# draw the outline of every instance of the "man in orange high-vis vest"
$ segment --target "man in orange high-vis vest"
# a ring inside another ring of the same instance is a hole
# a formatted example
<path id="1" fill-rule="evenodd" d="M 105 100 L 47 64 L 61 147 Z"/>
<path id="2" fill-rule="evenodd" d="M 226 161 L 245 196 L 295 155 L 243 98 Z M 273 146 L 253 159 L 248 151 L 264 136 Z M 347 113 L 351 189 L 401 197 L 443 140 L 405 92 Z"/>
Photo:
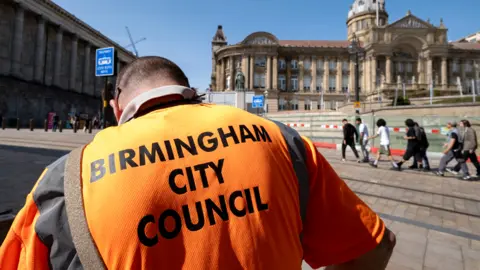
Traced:
<path id="1" fill-rule="evenodd" d="M 229 106 L 203 104 L 179 67 L 170 61 L 159 57 L 141 57 L 128 65 L 118 74 L 115 98 L 110 102 L 120 125 L 100 131 L 89 144 L 48 166 L 28 196 L 24 207 L 18 214 L 0 250 L 0 269 L 227 269 L 300 269 L 303 259 L 313 268 L 332 265 L 332 269 L 385 269 L 395 245 L 395 237 L 376 214 L 349 189 L 310 141 L 284 125 Z M 72 194 L 80 194 L 78 201 L 72 200 Z"/>

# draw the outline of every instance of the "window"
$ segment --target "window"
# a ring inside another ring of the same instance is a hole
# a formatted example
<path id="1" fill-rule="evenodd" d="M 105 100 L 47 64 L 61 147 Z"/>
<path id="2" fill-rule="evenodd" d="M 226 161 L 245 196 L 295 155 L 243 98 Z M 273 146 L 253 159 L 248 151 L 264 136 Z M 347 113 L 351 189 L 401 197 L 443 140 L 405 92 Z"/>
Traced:
<path id="1" fill-rule="evenodd" d="M 403 63 L 399 62 L 397 64 L 397 71 L 399 72 L 403 72 L 404 71 L 404 67 Z"/>
<path id="2" fill-rule="evenodd" d="M 285 75 L 279 75 L 278 80 L 278 86 L 280 90 L 286 90 L 286 80 Z"/>
<path id="3" fill-rule="evenodd" d="M 319 91 L 323 91 L 323 74 L 317 74 L 316 81 L 316 91 L 321 92 Z"/>
<path id="4" fill-rule="evenodd" d="M 310 70 L 311 66 L 311 62 L 310 59 L 305 59 L 303 63 L 304 65 L 304 69 L 306 70 Z"/>
<path id="5" fill-rule="evenodd" d="M 266 56 L 255 56 L 255 66 L 265 67 L 266 65 Z"/>
<path id="6" fill-rule="evenodd" d="M 228 89 L 233 90 L 231 89 L 230 89 L 230 85 L 231 79 L 230 75 L 227 75 L 226 78 L 226 84 L 224 85 L 226 85 L 225 89 Z"/>
<path id="7" fill-rule="evenodd" d="M 411 63 L 407 63 L 406 66 L 407 72 L 411 73 L 413 69 L 413 64 Z"/>
<path id="8" fill-rule="evenodd" d="M 291 102 L 292 108 L 294 110 L 298 110 L 299 106 L 298 108 L 298 101 L 297 99 L 293 99 Z"/>
<path id="9" fill-rule="evenodd" d="M 307 98 L 304 102 L 304 110 L 311 110 L 311 101 L 308 99 Z"/>
<path id="10" fill-rule="evenodd" d="M 361 26 L 362 27 L 361 21 L 357 21 L 356 24 L 356 29 L 357 31 L 362 30 Z"/>
<path id="11" fill-rule="evenodd" d="M 281 111 L 286 109 L 286 102 L 284 98 L 282 98 L 278 100 L 278 110 Z"/>
<path id="12" fill-rule="evenodd" d="M 295 91 L 298 90 L 298 80 L 297 75 L 292 75 L 291 78 L 291 89 Z"/>
<path id="13" fill-rule="evenodd" d="M 261 88 L 265 88 L 265 79 L 266 77 L 264 73 L 262 74 L 260 74 L 260 86 Z"/>
<path id="14" fill-rule="evenodd" d="M 259 73 L 254 73 L 254 88 L 259 88 L 261 84 L 261 78 Z"/>
<path id="15" fill-rule="evenodd" d="M 458 62 L 455 60 L 453 60 L 452 63 L 453 68 L 453 72 L 458 72 Z"/>
<path id="16" fill-rule="evenodd" d="M 347 61 L 343 61 L 342 64 L 342 70 L 344 71 L 348 71 L 349 69 L 349 62 Z"/>
<path id="17" fill-rule="evenodd" d="M 240 58 L 237 58 L 235 61 L 235 67 L 238 69 L 242 67 L 242 62 Z"/>
<path id="18" fill-rule="evenodd" d="M 324 61 L 322 60 L 317 60 L 317 70 L 323 70 L 324 68 Z"/>
<path id="19" fill-rule="evenodd" d="M 336 61 L 334 60 L 330 60 L 329 63 L 329 69 L 332 70 L 336 70 Z"/>
<path id="20" fill-rule="evenodd" d="M 303 84 L 304 84 L 303 90 L 308 90 L 308 92 L 311 88 L 311 80 L 312 80 L 310 76 L 304 76 Z"/>
<path id="21" fill-rule="evenodd" d="M 368 27 L 368 22 L 365 18 L 363 21 L 362 19 L 362 29 L 367 29 Z"/>
<path id="22" fill-rule="evenodd" d="M 345 92 L 343 93 L 348 92 L 348 90 L 349 76 L 347 75 L 343 75 L 342 78 L 342 91 Z"/>
<path id="23" fill-rule="evenodd" d="M 473 64 L 471 60 L 466 60 L 465 67 L 465 71 L 468 72 L 472 72 Z"/>
<path id="24" fill-rule="evenodd" d="M 284 59 L 279 59 L 278 65 L 280 70 L 285 69 L 286 67 L 286 63 Z"/>
<path id="25" fill-rule="evenodd" d="M 332 75 L 330 75 L 329 78 L 329 91 L 331 92 L 335 92 L 336 90 L 336 76 Z"/>
<path id="26" fill-rule="evenodd" d="M 291 68 L 293 69 L 297 69 L 298 68 L 298 64 L 297 60 L 291 60 Z"/>

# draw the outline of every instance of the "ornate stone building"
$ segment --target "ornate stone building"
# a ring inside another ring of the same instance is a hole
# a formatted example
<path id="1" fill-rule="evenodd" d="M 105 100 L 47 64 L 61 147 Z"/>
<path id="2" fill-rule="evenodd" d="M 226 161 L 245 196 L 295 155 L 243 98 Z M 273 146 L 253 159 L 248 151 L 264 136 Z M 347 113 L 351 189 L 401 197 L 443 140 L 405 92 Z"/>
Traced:
<path id="1" fill-rule="evenodd" d="M 390 23 L 384 0 L 379 0 L 378 9 L 374 0 L 356 0 L 351 7 L 347 19 L 347 40 L 338 41 L 318 40 L 278 40 L 273 34 L 265 32 L 252 33 L 239 43 L 228 45 L 221 25 L 219 26 L 212 42 L 212 67 L 211 86 L 214 91 L 233 91 L 235 87 L 235 76 L 240 70 L 245 76 L 246 88 L 267 96 L 268 111 L 334 109 L 338 105 L 354 99 L 354 78 L 355 62 L 348 48 L 354 38 L 359 40 L 363 51 L 359 62 L 360 78 L 359 88 L 362 100 L 376 100 L 380 96 L 391 99 L 395 89 L 405 87 L 409 96 L 427 96 L 432 84 L 436 95 L 457 94 L 461 88 L 465 94 L 472 91 L 472 80 L 479 80 L 480 44 L 464 42 L 448 42 L 447 29 L 442 20 L 436 26 L 429 20 L 423 20 L 408 12 L 404 17 Z"/>
<path id="2" fill-rule="evenodd" d="M 48 112 L 56 112 L 62 119 L 66 119 L 68 112 L 96 114 L 101 106 L 101 91 L 104 87 L 104 78 L 95 78 L 95 52 L 97 48 L 114 46 L 118 53 L 118 68 L 135 59 L 134 55 L 86 24 L 51 1 L 47 0 L 5 0 L 0 3 L 0 113 L 3 117 L 12 118 L 21 117 L 23 125 L 31 118 L 41 121 Z M 115 83 L 115 77 L 110 80 Z"/>

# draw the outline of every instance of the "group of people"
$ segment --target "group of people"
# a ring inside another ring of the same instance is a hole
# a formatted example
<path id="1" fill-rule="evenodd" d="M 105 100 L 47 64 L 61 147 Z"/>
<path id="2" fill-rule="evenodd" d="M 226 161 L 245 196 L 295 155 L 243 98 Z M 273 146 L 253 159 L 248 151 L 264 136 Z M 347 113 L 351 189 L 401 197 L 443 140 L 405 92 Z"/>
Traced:
<path id="1" fill-rule="evenodd" d="M 402 165 L 413 157 L 413 163 L 408 169 L 417 169 L 425 171 L 431 171 L 430 164 L 427 154 L 429 143 L 425 130 L 418 123 L 411 119 L 407 119 L 405 122 L 407 129 L 404 139 L 407 140 L 407 147 L 405 153 L 399 162 L 395 161 L 390 150 L 390 133 L 385 119 L 378 119 L 376 123 L 377 131 L 375 135 L 369 136 L 368 127 L 363 123 L 361 118 L 357 118 L 356 122 L 358 129 L 347 121 L 347 119 L 342 119 L 343 127 L 342 162 L 345 162 L 345 154 L 347 146 L 351 148 L 359 163 L 362 162 L 355 146 L 356 142 L 359 143 L 363 157 L 363 162 L 367 162 L 372 166 L 376 168 L 382 155 L 387 156 L 392 165 L 392 169 L 401 170 Z M 447 141 L 444 145 L 443 155 L 440 161 L 439 169 L 434 173 L 440 176 L 444 176 L 445 171 L 458 175 L 461 170 L 463 174 L 462 180 L 474 180 L 470 175 L 466 162 L 470 160 L 477 170 L 477 177 L 480 177 L 480 165 L 475 152 L 477 148 L 477 138 L 476 131 L 471 127 L 471 123 L 467 120 L 461 120 L 459 125 L 461 129 L 457 129 L 457 122 L 449 122 L 447 125 L 448 130 Z M 378 137 L 380 138 L 380 146 L 375 159 L 370 160 L 368 147 L 369 141 Z M 447 164 L 454 159 L 457 159 L 457 165 L 452 169 L 447 168 Z"/>

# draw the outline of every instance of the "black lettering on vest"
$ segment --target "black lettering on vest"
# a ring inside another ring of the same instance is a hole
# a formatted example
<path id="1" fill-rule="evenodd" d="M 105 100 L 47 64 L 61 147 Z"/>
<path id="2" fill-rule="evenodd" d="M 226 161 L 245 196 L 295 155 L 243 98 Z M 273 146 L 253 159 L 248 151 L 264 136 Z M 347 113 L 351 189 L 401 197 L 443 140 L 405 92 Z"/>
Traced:
<path id="1" fill-rule="evenodd" d="M 174 160 L 174 155 L 171 143 L 170 141 L 164 141 L 165 146 L 169 160 Z"/>
<path id="2" fill-rule="evenodd" d="M 127 164 L 131 166 L 129 167 L 138 167 L 138 166 L 133 160 L 133 159 L 135 156 L 135 151 L 132 149 L 127 149 L 119 151 L 119 158 L 121 171 L 127 169 Z"/>
<path id="3" fill-rule="evenodd" d="M 246 215 L 246 208 L 245 208 L 241 210 L 237 209 L 235 205 L 235 199 L 238 198 L 242 198 L 243 193 L 239 190 L 236 191 L 235 191 L 230 195 L 229 202 L 229 206 L 231 211 L 234 215 L 238 217 L 242 217 Z"/>
<path id="4" fill-rule="evenodd" d="M 267 142 L 272 142 L 272 141 L 268 133 L 264 127 L 262 126 L 261 125 L 259 129 L 256 125 L 253 125 L 254 133 L 255 131 L 257 141 L 260 141 L 261 138 L 264 142 L 269 141 Z"/>
<path id="5" fill-rule="evenodd" d="M 190 191 L 195 191 L 196 189 L 195 178 L 194 180 L 193 172 L 191 167 L 186 167 L 188 168 L 185 168 L 187 174 L 188 184 L 189 182 Z"/>
<path id="6" fill-rule="evenodd" d="M 110 174 L 114 174 L 116 171 L 115 159 L 115 155 L 113 153 L 108 156 L 109 162 L 109 168 Z"/>
<path id="7" fill-rule="evenodd" d="M 247 208 L 249 213 L 253 213 L 254 211 L 253 203 L 250 190 L 249 189 L 245 189 L 244 192 L 245 192 L 245 196 L 247 204 Z"/>
<path id="8" fill-rule="evenodd" d="M 196 146 L 194 140 L 192 136 L 188 136 L 187 138 L 188 140 L 188 144 L 181 140 L 177 138 L 178 139 L 174 139 L 175 146 L 178 154 L 179 158 L 184 158 L 184 154 L 183 149 L 187 150 L 191 155 L 198 155 L 198 150 L 197 152 Z"/>
<path id="9" fill-rule="evenodd" d="M 198 221 L 195 225 L 193 222 L 188 205 L 183 205 L 182 208 L 186 226 L 188 230 L 192 231 L 196 231 L 201 229 L 203 228 L 205 224 L 205 220 L 202 205 L 200 201 L 199 201 L 195 203 L 196 212 L 197 212 Z"/>
<path id="10" fill-rule="evenodd" d="M 268 210 L 268 203 L 264 203 L 262 202 L 260 193 L 259 188 L 258 186 L 257 186 L 253 188 L 253 190 L 255 198 L 258 211 Z"/>
<path id="11" fill-rule="evenodd" d="M 146 158 L 148 158 L 149 162 L 152 164 L 156 162 L 156 156 L 158 155 L 160 161 L 166 161 L 165 157 L 158 143 L 152 143 L 151 151 L 149 151 L 145 145 L 140 146 L 139 149 L 139 165 L 143 167 L 146 163 Z"/>
<path id="12" fill-rule="evenodd" d="M 180 233 L 182 225 L 180 215 L 175 211 L 171 209 L 168 209 L 162 213 L 159 218 L 159 223 L 158 225 L 159 231 L 162 237 L 166 239 L 172 239 L 174 238 Z M 174 222 L 174 227 L 172 231 L 167 230 L 165 222 L 168 217 L 169 217 L 173 218 Z"/>
<path id="13" fill-rule="evenodd" d="M 187 190 L 186 185 L 185 185 L 182 187 L 177 186 L 175 180 L 176 176 L 181 175 L 183 176 L 184 175 L 182 169 L 176 169 L 172 171 L 169 176 L 169 185 L 172 191 L 179 195 L 184 194 L 188 191 Z"/>
<path id="14" fill-rule="evenodd" d="M 147 215 L 142 218 L 139 223 L 137 229 L 137 234 L 140 242 L 144 245 L 148 247 L 151 247 L 158 243 L 158 236 L 156 235 L 152 238 L 148 238 L 148 237 L 145 232 L 145 229 L 148 223 L 155 223 L 155 219 L 153 215 Z"/>
<path id="15" fill-rule="evenodd" d="M 224 147 L 228 147 L 229 145 L 227 139 L 227 138 L 232 137 L 233 140 L 235 144 L 239 144 L 239 140 L 237 134 L 236 134 L 234 129 L 233 126 L 228 126 L 229 131 L 230 131 L 229 133 L 225 133 L 222 128 L 218 128 L 218 132 L 221 139 L 222 143 Z"/>
<path id="16" fill-rule="evenodd" d="M 218 139 L 215 137 L 211 138 L 214 135 L 212 132 L 204 132 L 200 134 L 198 138 L 198 145 L 203 151 L 208 152 L 212 152 L 216 150 L 218 146 Z M 208 139 L 205 140 L 205 139 L 206 137 L 211 137 Z M 208 143 L 208 147 L 205 143 L 205 141 Z"/>
<path id="17" fill-rule="evenodd" d="M 240 128 L 241 138 L 241 142 L 244 143 L 245 143 L 248 138 L 254 142 L 256 141 L 255 138 L 249 129 L 244 125 L 240 125 L 239 128 Z"/>
<path id="18" fill-rule="evenodd" d="M 214 170 L 218 180 L 220 184 L 223 184 L 224 182 L 224 180 L 222 172 L 223 167 L 224 163 L 224 159 L 219 159 L 218 161 L 218 165 L 212 162 L 209 162 L 208 165 Z"/>
<path id="19" fill-rule="evenodd" d="M 194 170 L 200 172 L 200 175 L 203 186 L 205 188 L 209 187 L 208 179 L 206 173 L 206 169 L 208 169 L 211 162 L 208 163 L 200 164 L 194 166 Z"/>
<path id="20" fill-rule="evenodd" d="M 205 202 L 206 206 L 206 210 L 210 225 L 215 225 L 216 223 L 215 217 L 213 212 L 215 212 L 223 221 L 227 221 L 229 219 L 226 202 L 224 195 L 220 195 L 219 197 L 220 207 L 217 206 L 211 199 L 207 199 Z"/>
<path id="21" fill-rule="evenodd" d="M 104 159 L 100 159 L 92 162 L 90 167 L 91 169 L 90 176 L 91 174 L 90 182 L 92 183 L 101 179 L 105 175 L 106 171 L 105 167 L 105 163 Z"/>

